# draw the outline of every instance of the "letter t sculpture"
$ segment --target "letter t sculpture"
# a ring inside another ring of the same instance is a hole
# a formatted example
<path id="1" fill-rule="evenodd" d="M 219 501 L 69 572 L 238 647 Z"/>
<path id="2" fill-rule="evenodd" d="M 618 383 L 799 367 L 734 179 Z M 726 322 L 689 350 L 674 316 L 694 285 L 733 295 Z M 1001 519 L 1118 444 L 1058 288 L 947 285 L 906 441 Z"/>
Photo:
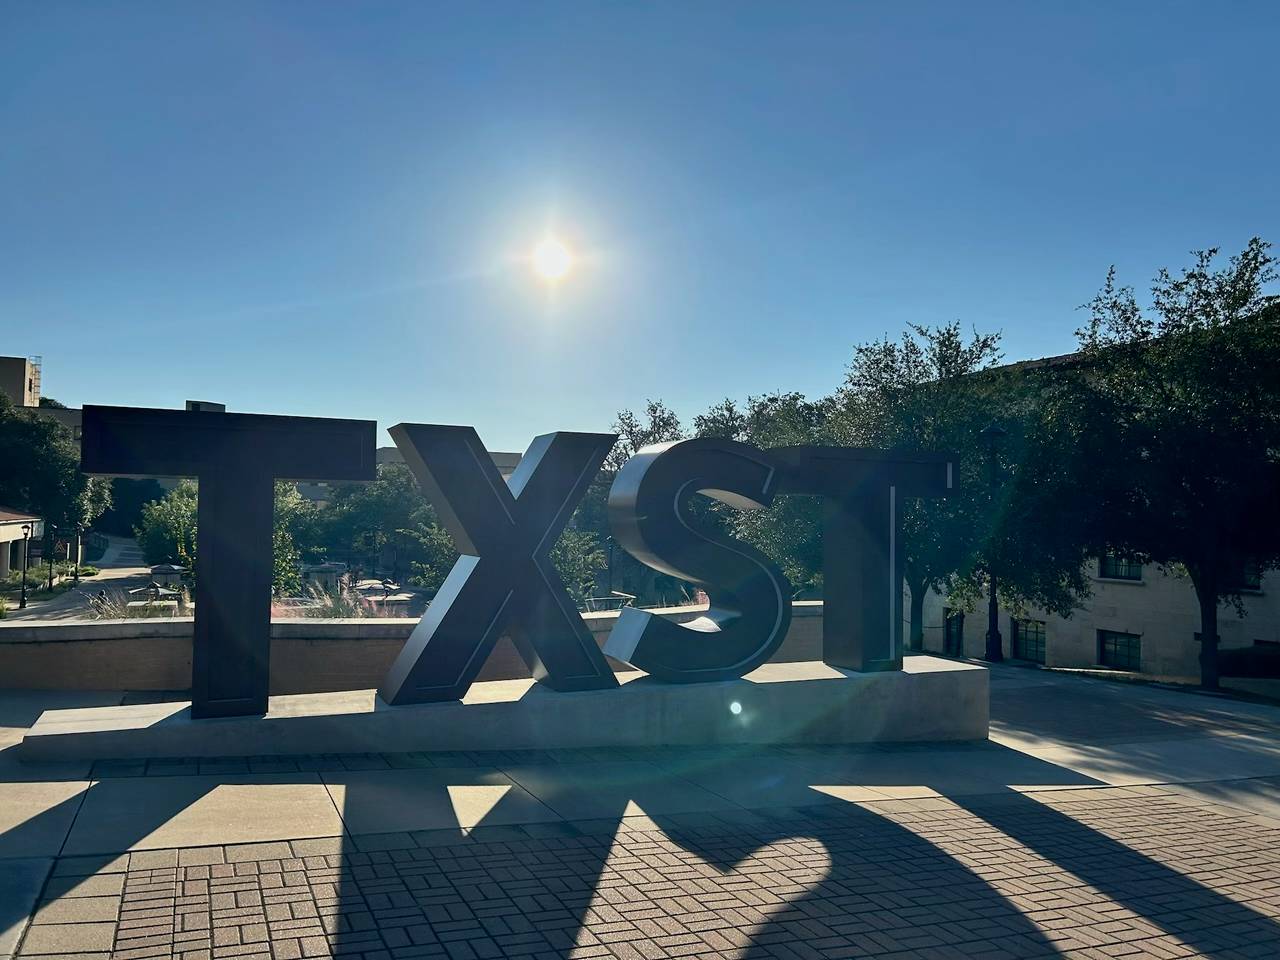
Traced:
<path id="1" fill-rule="evenodd" d="M 82 468 L 85 473 L 121 476 L 196 477 L 199 482 L 191 716 L 199 718 L 265 714 L 268 704 L 274 481 L 280 479 L 351 481 L 374 479 L 376 424 L 371 421 L 267 416 L 210 412 L 89 406 L 83 407 Z"/>

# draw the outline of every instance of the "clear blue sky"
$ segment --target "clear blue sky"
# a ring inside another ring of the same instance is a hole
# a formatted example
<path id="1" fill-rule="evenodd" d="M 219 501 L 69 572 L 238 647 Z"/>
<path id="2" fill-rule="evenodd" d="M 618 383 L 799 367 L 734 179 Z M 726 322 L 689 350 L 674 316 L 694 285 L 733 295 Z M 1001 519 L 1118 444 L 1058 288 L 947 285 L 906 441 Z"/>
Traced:
<path id="1" fill-rule="evenodd" d="M 185 398 L 221 400 L 237 411 L 475 424 L 491 448 L 522 449 L 538 431 L 608 428 L 616 411 L 660 396 L 687 418 L 720 398 L 783 389 L 818 395 L 838 385 L 855 342 L 951 319 L 1003 332 L 1009 359 L 1064 352 L 1110 262 L 1138 286 L 1197 246 L 1238 249 L 1255 233 L 1280 242 L 1280 132 L 1275 61 L 1280 9 L 1275 3 L 578 3 L 5 3 L 0 6 L 0 355 L 43 354 L 46 393 L 65 402 L 179 406 Z M 519 260 L 550 225 L 585 258 L 551 294 Z"/>

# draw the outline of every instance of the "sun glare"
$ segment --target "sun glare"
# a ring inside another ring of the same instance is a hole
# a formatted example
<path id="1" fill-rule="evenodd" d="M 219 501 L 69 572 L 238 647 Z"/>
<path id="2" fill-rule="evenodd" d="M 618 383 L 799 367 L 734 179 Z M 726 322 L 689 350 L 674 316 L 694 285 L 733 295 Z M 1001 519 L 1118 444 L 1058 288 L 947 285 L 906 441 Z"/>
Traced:
<path id="1" fill-rule="evenodd" d="M 533 250 L 532 257 L 533 268 L 538 277 L 547 282 L 556 282 L 564 278 L 572 267 L 574 260 L 571 250 L 560 240 L 552 236 L 548 236 L 540 241 Z"/>

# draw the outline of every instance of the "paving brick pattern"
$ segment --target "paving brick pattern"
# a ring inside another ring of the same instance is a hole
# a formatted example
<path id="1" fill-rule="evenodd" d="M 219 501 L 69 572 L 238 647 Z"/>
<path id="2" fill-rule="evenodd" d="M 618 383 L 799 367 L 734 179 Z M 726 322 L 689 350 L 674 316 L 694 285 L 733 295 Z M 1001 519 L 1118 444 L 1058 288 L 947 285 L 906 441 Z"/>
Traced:
<path id="1" fill-rule="evenodd" d="M 1041 956 L 1271 958 L 1280 956 L 1280 821 L 1159 787 L 1132 787 L 816 806 L 797 809 L 549 824 L 136 852 L 114 857 L 65 857 L 57 862 L 19 956 L 141 958 L 417 958 L 562 957 L 993 958 Z"/>

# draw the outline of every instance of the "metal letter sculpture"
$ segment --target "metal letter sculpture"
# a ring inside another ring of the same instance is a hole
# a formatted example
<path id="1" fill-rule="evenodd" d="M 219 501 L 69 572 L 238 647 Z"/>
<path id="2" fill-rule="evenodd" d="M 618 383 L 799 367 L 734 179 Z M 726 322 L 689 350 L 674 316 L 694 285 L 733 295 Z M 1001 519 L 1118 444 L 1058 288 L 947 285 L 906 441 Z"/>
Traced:
<path id="1" fill-rule="evenodd" d="M 474 680 L 500 635 L 507 631 L 535 678 L 556 690 L 575 691 L 616 687 L 618 682 L 568 594 L 549 554 L 615 440 L 615 435 L 559 432 L 535 438 L 507 485 L 472 427 L 399 424 L 388 431 L 462 554 L 389 671 L 379 691 L 384 701 L 392 705 L 460 699 Z"/>
<path id="2" fill-rule="evenodd" d="M 952 460 L 944 455 L 808 445 L 770 449 L 767 453 L 779 470 L 779 492 L 823 497 L 823 660 L 828 664 L 857 671 L 897 670 L 902 668 L 902 609 L 903 555 L 898 546 L 900 502 L 905 497 L 942 497 L 952 488 Z"/>
<path id="3" fill-rule="evenodd" d="M 691 511 L 691 498 L 700 493 L 739 509 L 761 509 L 771 504 L 777 488 L 777 472 L 770 456 L 751 446 L 727 440 L 694 439 L 643 447 L 619 472 L 608 495 L 610 520 L 615 540 L 647 566 L 697 585 L 708 593 L 711 605 L 706 615 L 683 626 L 634 608 L 624 608 L 605 645 L 605 653 L 667 682 L 691 682 L 736 679 L 769 659 L 784 639 L 791 617 L 791 587 L 779 568 L 755 549 L 721 533 L 700 529 Z"/>
<path id="4" fill-rule="evenodd" d="M 275 479 L 356 481 L 374 479 L 376 423 L 363 421 L 94 406 L 83 407 L 82 460 L 83 472 L 110 475 L 196 477 L 199 483 L 192 690 L 192 717 L 242 716 L 266 713 L 268 700 L 271 589 L 273 561 L 272 533 Z"/>
<path id="5" fill-rule="evenodd" d="M 766 508 L 779 493 L 823 497 L 824 661 L 858 671 L 902 668 L 902 556 L 897 544 L 902 497 L 945 496 L 952 486 L 952 460 L 946 456 L 836 447 L 800 446 L 763 450 L 735 441 L 703 438 L 644 447 L 620 470 L 609 492 L 609 513 L 616 541 L 646 565 L 705 589 L 711 601 L 707 615 L 680 625 L 641 610 L 624 608 L 603 651 L 666 682 L 736 679 L 769 659 L 786 636 L 791 616 L 791 587 L 779 569 L 759 551 L 698 521 L 692 499 L 699 493 L 741 510 Z M 558 691 L 616 688 L 618 682 L 565 588 L 549 554 L 616 438 L 612 434 L 554 433 L 535 438 L 507 485 L 471 427 L 400 424 L 389 431 L 462 554 L 391 668 L 379 692 L 390 705 L 460 699 L 465 694 L 500 636 L 508 633 L 535 678 Z M 82 468 L 87 474 L 197 477 L 199 481 L 196 600 L 192 677 L 192 715 L 199 718 L 265 713 L 268 700 L 274 479 L 353 480 L 374 479 L 374 422 L 88 406 L 83 409 Z"/>

